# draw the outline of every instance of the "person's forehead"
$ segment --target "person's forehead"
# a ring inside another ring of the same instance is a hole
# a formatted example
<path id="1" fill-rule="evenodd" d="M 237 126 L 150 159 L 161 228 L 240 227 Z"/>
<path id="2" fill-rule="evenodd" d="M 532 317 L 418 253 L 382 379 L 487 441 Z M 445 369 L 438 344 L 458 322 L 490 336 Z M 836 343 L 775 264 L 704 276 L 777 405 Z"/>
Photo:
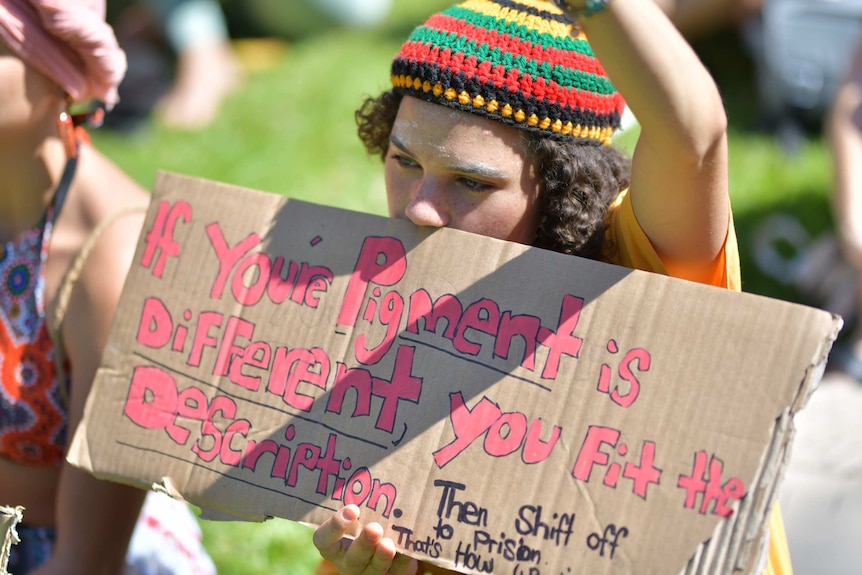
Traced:
<path id="1" fill-rule="evenodd" d="M 434 141 L 454 141 L 463 137 L 474 139 L 479 137 L 487 146 L 494 142 L 502 144 L 520 151 L 523 150 L 523 140 L 521 132 L 515 128 L 479 115 L 420 100 L 406 95 L 400 105 L 392 131 L 393 139 L 405 142 L 414 140 L 416 144 Z"/>

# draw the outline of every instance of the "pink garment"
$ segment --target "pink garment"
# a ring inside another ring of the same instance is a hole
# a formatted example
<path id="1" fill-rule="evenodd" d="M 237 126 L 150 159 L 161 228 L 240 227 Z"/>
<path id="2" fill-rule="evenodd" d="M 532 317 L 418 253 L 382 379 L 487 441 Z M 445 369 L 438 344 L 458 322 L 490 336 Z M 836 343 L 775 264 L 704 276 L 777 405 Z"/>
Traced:
<path id="1" fill-rule="evenodd" d="M 105 21 L 105 0 L 0 0 L 0 39 L 23 61 L 52 79 L 65 90 L 74 102 L 83 102 L 95 98 L 105 103 L 109 110 L 118 100 L 117 87 L 126 72 L 126 58 L 111 28 Z"/>

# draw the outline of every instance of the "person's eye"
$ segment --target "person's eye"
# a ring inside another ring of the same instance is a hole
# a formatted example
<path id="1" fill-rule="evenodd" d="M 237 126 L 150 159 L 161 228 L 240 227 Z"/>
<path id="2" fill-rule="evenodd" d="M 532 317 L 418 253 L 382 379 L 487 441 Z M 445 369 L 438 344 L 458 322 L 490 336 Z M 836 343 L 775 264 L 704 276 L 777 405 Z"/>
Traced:
<path id="1" fill-rule="evenodd" d="M 459 177 L 459 182 L 463 187 L 472 192 L 481 193 L 490 191 L 496 187 L 490 184 L 467 177 Z"/>
<path id="2" fill-rule="evenodd" d="M 412 159 L 406 156 L 397 153 L 393 153 L 390 157 L 402 168 L 415 168 L 419 167 L 418 163 Z"/>

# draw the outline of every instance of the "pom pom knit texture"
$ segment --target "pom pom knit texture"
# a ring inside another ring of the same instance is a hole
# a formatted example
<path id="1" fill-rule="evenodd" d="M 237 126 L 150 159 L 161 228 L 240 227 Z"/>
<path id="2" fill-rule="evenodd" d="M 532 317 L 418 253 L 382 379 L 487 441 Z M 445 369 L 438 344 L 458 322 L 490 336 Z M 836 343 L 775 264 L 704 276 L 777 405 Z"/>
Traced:
<path id="1" fill-rule="evenodd" d="M 573 138 L 591 143 L 608 144 L 615 128 L 619 125 L 625 102 L 611 83 L 584 36 L 573 22 L 552 3 L 539 0 L 467 0 L 431 17 L 411 34 L 392 63 L 392 83 L 397 92 L 487 117 L 519 128 L 543 132 L 562 138 Z"/>

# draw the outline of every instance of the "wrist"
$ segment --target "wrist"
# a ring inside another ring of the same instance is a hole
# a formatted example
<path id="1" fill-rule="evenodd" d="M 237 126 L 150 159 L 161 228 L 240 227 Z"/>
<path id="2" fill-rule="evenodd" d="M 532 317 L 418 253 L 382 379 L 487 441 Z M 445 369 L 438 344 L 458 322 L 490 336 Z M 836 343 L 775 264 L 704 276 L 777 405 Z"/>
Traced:
<path id="1" fill-rule="evenodd" d="M 611 0 L 552 0 L 554 4 L 564 12 L 575 19 L 580 19 L 589 18 L 604 11 Z"/>

